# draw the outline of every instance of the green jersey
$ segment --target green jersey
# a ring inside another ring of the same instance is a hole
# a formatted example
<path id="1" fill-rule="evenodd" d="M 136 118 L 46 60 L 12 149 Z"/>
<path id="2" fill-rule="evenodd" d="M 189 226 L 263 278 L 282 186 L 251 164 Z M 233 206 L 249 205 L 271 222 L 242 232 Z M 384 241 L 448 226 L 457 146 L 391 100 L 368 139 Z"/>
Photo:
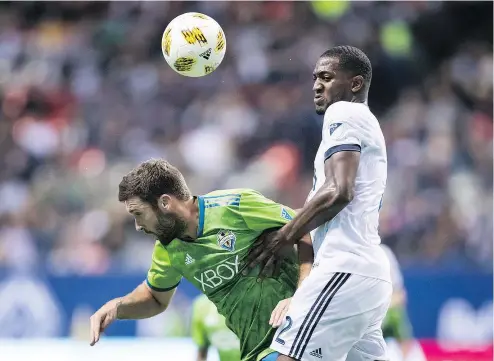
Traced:
<path id="1" fill-rule="evenodd" d="M 195 300 L 193 308 L 191 334 L 193 340 L 199 348 L 208 348 L 210 345 L 216 348 L 219 355 L 220 361 L 240 361 L 240 344 L 238 338 L 231 330 L 227 328 L 224 317 L 218 313 L 216 307 L 205 295 L 201 295 Z"/>
<path id="2" fill-rule="evenodd" d="M 257 238 L 265 230 L 279 228 L 291 220 L 295 213 L 292 209 L 274 202 L 255 191 L 247 189 L 233 189 L 214 192 L 198 197 L 199 211 L 199 222 L 197 239 L 193 242 L 186 242 L 176 239 L 166 246 L 156 242 L 150 269 L 147 278 L 148 285 L 154 290 L 163 291 L 175 288 L 183 277 L 200 289 L 216 306 L 219 313 L 226 318 L 226 324 L 239 338 L 242 361 L 253 361 L 260 355 L 265 355 L 270 344 L 275 331 L 269 324 L 270 314 L 279 301 L 292 296 L 295 291 L 298 279 L 298 265 L 295 250 L 282 265 L 280 274 L 275 278 L 258 279 L 259 268 L 252 269 L 246 277 L 242 275 L 243 261 Z"/>
<path id="3" fill-rule="evenodd" d="M 393 338 L 398 341 L 402 341 L 407 340 L 411 338 L 411 328 L 407 313 L 405 308 L 400 306 L 396 306 L 388 309 L 385 319 L 383 321 L 382 326 L 383 338 Z"/>

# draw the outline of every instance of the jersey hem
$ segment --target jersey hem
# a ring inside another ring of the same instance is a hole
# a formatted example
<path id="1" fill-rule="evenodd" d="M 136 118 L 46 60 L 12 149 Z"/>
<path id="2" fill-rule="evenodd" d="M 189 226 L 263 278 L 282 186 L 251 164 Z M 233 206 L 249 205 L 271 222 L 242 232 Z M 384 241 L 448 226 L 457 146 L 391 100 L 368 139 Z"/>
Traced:
<path id="1" fill-rule="evenodd" d="M 289 356 L 291 345 L 289 346 L 278 344 L 280 343 L 275 343 L 274 339 L 273 342 L 270 346 L 270 348 L 273 352 L 277 352 L 285 356 Z"/>
<path id="2" fill-rule="evenodd" d="M 266 349 L 257 355 L 256 361 L 261 361 L 267 356 L 273 353 L 277 352 L 277 351 L 271 348 Z"/>
<path id="3" fill-rule="evenodd" d="M 166 292 L 175 289 L 180 283 L 180 281 L 175 285 L 171 287 L 163 288 L 158 287 L 154 286 L 150 283 L 148 279 L 146 279 L 146 282 L 149 287 L 154 291 L 159 292 Z"/>
<path id="4" fill-rule="evenodd" d="M 353 269 L 341 269 L 343 268 L 333 269 L 329 268 L 325 270 L 330 273 L 348 273 L 354 275 L 362 276 L 363 277 L 377 279 L 392 284 L 391 280 L 382 276 L 374 275 L 370 275 L 367 273 L 356 271 Z"/>

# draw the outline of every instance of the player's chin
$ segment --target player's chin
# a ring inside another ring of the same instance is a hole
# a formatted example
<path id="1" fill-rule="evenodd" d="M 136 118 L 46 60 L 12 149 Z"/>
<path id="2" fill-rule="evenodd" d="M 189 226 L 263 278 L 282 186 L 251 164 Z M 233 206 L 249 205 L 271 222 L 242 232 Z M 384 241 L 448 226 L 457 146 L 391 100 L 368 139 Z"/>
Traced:
<path id="1" fill-rule="evenodd" d="M 316 114 L 321 115 L 323 115 L 325 112 L 327 108 L 327 106 L 323 105 L 315 105 L 315 110 Z"/>

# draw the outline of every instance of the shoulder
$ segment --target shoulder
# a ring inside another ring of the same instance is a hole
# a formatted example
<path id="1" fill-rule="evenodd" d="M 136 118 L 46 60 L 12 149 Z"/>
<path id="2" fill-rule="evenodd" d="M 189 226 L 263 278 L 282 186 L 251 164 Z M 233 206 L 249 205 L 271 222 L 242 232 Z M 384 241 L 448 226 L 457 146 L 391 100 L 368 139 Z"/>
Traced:
<path id="1" fill-rule="evenodd" d="M 206 194 L 202 196 L 206 203 L 217 202 L 223 203 L 225 205 L 230 205 L 225 203 L 229 203 L 233 202 L 235 203 L 258 197 L 264 197 L 261 193 L 253 189 L 245 188 L 237 188 L 233 189 L 217 190 Z"/>
<path id="2" fill-rule="evenodd" d="M 325 113 L 324 120 L 325 123 L 340 122 L 348 122 L 357 123 L 373 115 L 372 114 L 366 104 L 359 103 L 355 103 L 343 101 L 339 101 L 329 106 Z"/>
<path id="3" fill-rule="evenodd" d="M 258 193 L 258 192 L 252 189 L 246 188 L 235 188 L 231 189 L 215 190 L 213 191 L 203 195 L 203 197 L 220 197 L 232 195 L 240 195 L 254 193 Z"/>
<path id="4" fill-rule="evenodd" d="M 160 241 L 156 241 L 155 244 L 153 253 L 153 257 L 154 259 L 158 259 L 164 261 L 169 261 L 169 253 L 166 247 Z"/>

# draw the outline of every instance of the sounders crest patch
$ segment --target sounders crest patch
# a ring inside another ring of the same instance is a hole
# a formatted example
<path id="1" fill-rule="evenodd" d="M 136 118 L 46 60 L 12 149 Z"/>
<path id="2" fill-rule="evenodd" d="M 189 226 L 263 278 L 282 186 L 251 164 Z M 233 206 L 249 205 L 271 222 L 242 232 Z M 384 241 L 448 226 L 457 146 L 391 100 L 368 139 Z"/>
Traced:
<path id="1" fill-rule="evenodd" d="M 283 206 L 281 212 L 281 217 L 287 220 L 289 220 L 289 221 L 293 219 L 293 218 Z"/>
<path id="2" fill-rule="evenodd" d="M 221 230 L 217 233 L 217 237 L 218 245 L 222 248 L 226 250 L 231 252 L 234 251 L 235 247 L 236 237 L 234 233 L 232 231 L 228 230 Z"/>

